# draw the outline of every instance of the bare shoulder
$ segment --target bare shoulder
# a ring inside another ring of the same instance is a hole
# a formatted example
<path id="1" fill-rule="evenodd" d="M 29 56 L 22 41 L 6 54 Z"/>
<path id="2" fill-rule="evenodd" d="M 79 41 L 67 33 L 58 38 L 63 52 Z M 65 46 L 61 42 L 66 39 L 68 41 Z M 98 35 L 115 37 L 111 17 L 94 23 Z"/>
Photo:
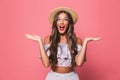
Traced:
<path id="1" fill-rule="evenodd" d="M 82 44 L 82 39 L 78 37 L 77 38 L 77 44 L 83 45 Z"/>
<path id="2" fill-rule="evenodd" d="M 49 35 L 45 37 L 44 40 L 44 44 L 50 44 L 50 35 Z"/>

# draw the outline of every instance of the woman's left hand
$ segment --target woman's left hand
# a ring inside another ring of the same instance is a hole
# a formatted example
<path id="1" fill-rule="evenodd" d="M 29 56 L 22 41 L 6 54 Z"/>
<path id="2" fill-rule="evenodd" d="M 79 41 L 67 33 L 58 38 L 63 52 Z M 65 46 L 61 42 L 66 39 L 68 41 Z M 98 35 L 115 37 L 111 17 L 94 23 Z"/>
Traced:
<path id="1" fill-rule="evenodd" d="M 85 38 L 84 42 L 86 42 L 86 43 L 91 41 L 95 41 L 103 39 L 99 37 L 94 38 L 90 37 L 92 38 Z"/>

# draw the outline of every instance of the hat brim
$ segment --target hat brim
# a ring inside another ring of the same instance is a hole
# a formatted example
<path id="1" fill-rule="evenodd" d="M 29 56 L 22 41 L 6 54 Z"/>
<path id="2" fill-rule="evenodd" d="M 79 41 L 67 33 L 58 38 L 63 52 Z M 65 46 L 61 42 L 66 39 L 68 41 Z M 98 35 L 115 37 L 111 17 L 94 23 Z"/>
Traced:
<path id="1" fill-rule="evenodd" d="M 70 13 L 72 17 L 74 23 L 76 23 L 78 19 L 78 17 L 75 11 L 74 12 L 71 8 L 63 7 L 60 7 L 53 9 L 50 13 L 48 17 L 51 24 L 53 23 L 54 19 L 54 18 L 56 14 L 57 13 L 61 11 L 65 11 Z"/>

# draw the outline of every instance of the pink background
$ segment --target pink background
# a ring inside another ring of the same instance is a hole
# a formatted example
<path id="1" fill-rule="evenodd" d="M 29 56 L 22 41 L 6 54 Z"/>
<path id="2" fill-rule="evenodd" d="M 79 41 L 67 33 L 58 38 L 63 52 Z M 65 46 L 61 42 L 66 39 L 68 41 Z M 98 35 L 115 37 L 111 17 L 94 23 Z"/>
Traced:
<path id="1" fill-rule="evenodd" d="M 52 9 L 61 6 L 71 7 L 72 8 L 78 13 L 79 19 L 75 26 L 76 35 L 82 39 L 83 41 L 85 37 L 102 37 L 102 40 L 99 41 L 95 41 L 88 43 L 87 56 L 87 62 L 81 67 L 77 67 L 77 69 L 76 70 L 82 80 L 120 80 L 120 48 L 119 49 L 120 43 L 120 35 L 119 37 L 120 31 L 120 1 L 118 0 L 0 0 L 0 80 L 45 80 L 45 77 L 50 69 L 48 68 L 49 69 L 44 68 L 39 58 L 38 59 L 39 53 L 39 48 L 37 42 L 35 42 L 24 37 L 24 34 L 27 33 L 33 34 L 37 34 L 43 38 L 51 32 L 51 26 L 49 23 L 48 19 L 48 15 Z"/>

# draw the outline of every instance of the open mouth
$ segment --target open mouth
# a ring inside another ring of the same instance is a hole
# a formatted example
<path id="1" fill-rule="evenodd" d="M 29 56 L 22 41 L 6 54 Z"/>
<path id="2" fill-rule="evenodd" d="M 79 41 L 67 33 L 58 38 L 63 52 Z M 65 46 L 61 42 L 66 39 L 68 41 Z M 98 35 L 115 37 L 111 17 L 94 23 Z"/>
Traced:
<path id="1" fill-rule="evenodd" d="M 65 28 L 65 26 L 59 26 L 59 27 L 62 32 Z"/>

